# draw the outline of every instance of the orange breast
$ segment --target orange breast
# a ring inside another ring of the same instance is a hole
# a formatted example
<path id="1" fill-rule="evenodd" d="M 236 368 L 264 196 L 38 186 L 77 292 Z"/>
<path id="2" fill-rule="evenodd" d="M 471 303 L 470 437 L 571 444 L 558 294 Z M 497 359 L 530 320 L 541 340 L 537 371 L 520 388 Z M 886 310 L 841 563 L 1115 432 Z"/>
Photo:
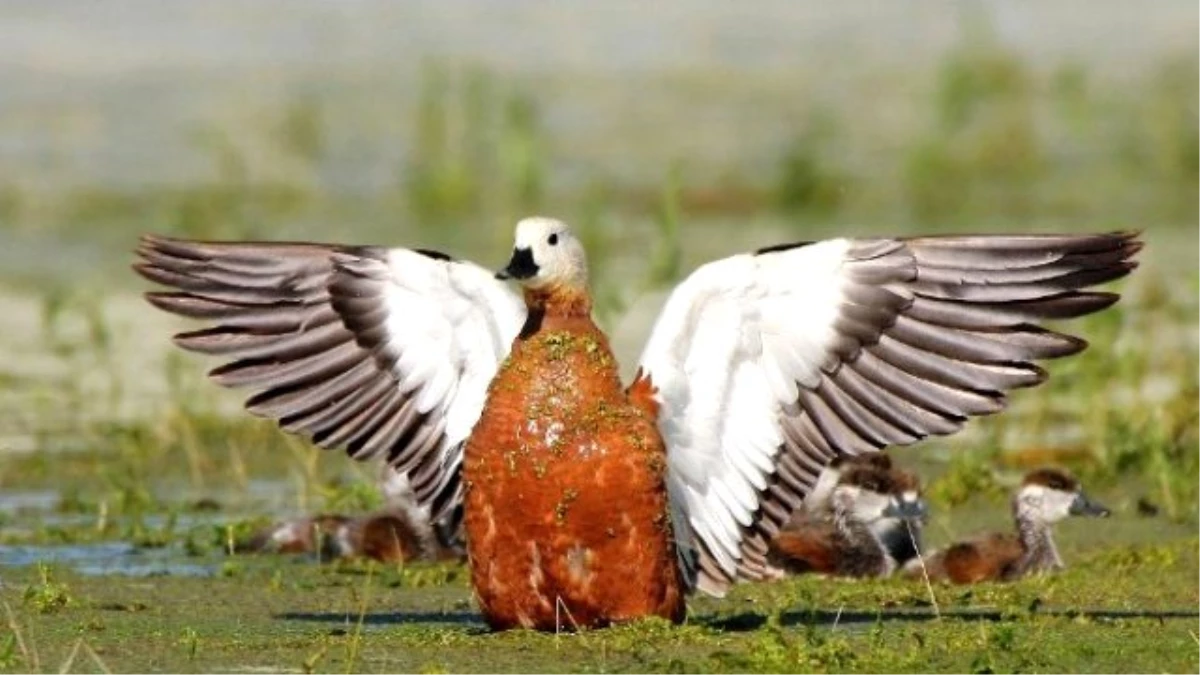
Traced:
<path id="1" fill-rule="evenodd" d="M 534 335 L 519 340 L 491 386 L 485 408 L 464 450 L 465 524 L 473 583 L 484 618 L 495 629 L 526 627 L 547 630 L 577 626 L 594 627 L 653 614 L 682 621 L 684 608 L 665 491 L 666 451 L 649 412 L 631 403 L 621 389 L 615 362 L 605 338 L 587 318 L 547 320 Z"/>

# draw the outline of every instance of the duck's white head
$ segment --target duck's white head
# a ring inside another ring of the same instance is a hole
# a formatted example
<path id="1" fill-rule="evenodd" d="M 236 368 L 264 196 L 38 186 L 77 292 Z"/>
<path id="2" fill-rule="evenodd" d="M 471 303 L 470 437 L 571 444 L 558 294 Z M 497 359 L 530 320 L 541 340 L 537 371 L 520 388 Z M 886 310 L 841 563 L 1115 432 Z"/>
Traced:
<path id="1" fill-rule="evenodd" d="M 555 219 L 543 217 L 530 217 L 519 221 L 516 227 L 513 255 L 507 266 L 495 274 L 498 279 L 514 279 L 526 287 L 534 290 L 553 287 L 559 287 L 583 290 L 587 288 L 588 276 L 586 257 L 582 244 L 565 223 Z"/>
<path id="2" fill-rule="evenodd" d="M 1070 515 L 1080 515 L 1098 517 L 1105 517 L 1109 515 L 1109 510 L 1099 503 L 1093 501 L 1082 491 L 1078 482 L 1072 475 L 1062 470 L 1049 468 L 1037 470 L 1027 474 L 1016 496 L 1015 503 L 1016 514 L 1018 519 L 1049 524 L 1059 521 Z"/>

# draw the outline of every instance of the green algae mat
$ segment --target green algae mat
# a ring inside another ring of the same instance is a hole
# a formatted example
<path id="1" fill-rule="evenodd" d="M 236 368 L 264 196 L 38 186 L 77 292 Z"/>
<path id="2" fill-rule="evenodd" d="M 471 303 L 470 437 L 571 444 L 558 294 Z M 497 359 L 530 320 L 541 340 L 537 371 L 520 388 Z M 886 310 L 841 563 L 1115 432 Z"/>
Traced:
<path id="1" fill-rule="evenodd" d="M 1184 537 L 1167 544 L 1063 548 L 1074 564 L 1063 573 L 1002 585 L 932 586 L 905 580 L 851 581 L 812 576 L 737 587 L 726 599 L 692 598 L 688 623 L 677 627 L 657 620 L 580 633 L 487 632 L 474 608 L 464 568 L 454 565 L 394 567 L 371 564 L 325 564 L 289 557 L 221 557 L 212 576 L 96 575 L 75 572 L 67 565 L 4 568 L 0 596 L 5 614 L 0 632 L 0 671 L 141 672 L 476 672 L 632 671 L 875 672 L 1197 672 L 1197 539 Z"/>

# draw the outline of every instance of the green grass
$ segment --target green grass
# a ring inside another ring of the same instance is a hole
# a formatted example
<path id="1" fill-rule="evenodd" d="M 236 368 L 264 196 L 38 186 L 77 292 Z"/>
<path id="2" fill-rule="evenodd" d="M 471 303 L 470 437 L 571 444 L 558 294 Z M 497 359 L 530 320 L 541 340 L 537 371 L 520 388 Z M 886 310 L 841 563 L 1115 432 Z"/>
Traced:
<path id="1" fill-rule="evenodd" d="M 27 598 L 45 583 L 35 569 L 12 570 L 0 595 L 12 614 L 0 633 L 0 670 L 56 670 L 81 640 L 110 671 L 248 670 L 257 668 L 359 672 L 406 671 L 526 672 L 583 671 L 719 672 L 733 670 L 760 672 L 1049 671 L 1194 672 L 1196 668 L 1197 543 L 1194 538 L 1167 545 L 1093 549 L 1065 573 L 1003 585 L 935 588 L 940 603 L 935 611 L 923 583 L 894 580 L 851 582 L 807 576 L 776 583 L 738 586 L 727 599 L 693 598 L 688 623 L 678 628 L 656 620 L 574 635 L 537 634 L 521 631 L 489 635 L 477 618 L 463 574 L 446 574 L 451 568 L 420 566 L 401 570 L 370 565 L 315 566 L 277 558 L 248 558 L 238 573 L 211 578 L 152 577 L 123 583 L 56 570 L 53 576 L 73 600 L 46 614 Z M 9 642 L 22 645 L 3 652 Z"/>

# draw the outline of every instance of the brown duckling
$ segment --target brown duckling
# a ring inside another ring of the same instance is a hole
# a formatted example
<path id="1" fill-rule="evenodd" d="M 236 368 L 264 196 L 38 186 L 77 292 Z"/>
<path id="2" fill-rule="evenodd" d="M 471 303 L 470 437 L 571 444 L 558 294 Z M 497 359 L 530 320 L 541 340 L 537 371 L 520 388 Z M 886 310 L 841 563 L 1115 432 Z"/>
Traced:
<path id="1" fill-rule="evenodd" d="M 839 476 L 836 484 L 829 493 L 829 502 L 832 514 L 828 520 L 808 520 L 794 521 L 777 535 L 770 547 L 768 559 L 772 566 L 786 573 L 816 572 L 850 577 L 887 576 L 897 567 L 871 526 L 881 518 L 919 518 L 922 507 L 918 501 L 903 501 L 897 491 L 905 484 L 895 482 L 890 472 L 877 465 L 856 462 L 848 465 L 844 463 L 838 468 Z"/>
<path id="2" fill-rule="evenodd" d="M 392 509 L 357 517 L 350 517 L 338 514 L 323 514 L 291 520 L 276 524 L 259 532 L 238 550 L 244 552 L 304 553 L 315 554 L 322 560 L 345 558 L 365 558 L 394 563 L 422 560 L 438 561 L 463 560 L 465 556 L 461 547 L 443 543 L 427 523 L 414 522 L 405 511 Z"/>
<path id="3" fill-rule="evenodd" d="M 318 554 L 321 559 L 330 559 L 343 556 L 348 549 L 348 545 L 343 535 L 351 518 L 338 514 L 319 514 L 275 523 L 260 530 L 247 540 L 238 543 L 234 550 L 240 553 Z"/>
<path id="4" fill-rule="evenodd" d="M 915 472 L 905 470 L 897 467 L 892 470 L 891 476 L 893 483 L 894 494 L 901 503 L 909 505 L 902 509 L 904 516 L 884 516 L 873 522 L 871 527 L 896 565 L 897 570 L 921 553 L 922 532 L 927 514 L 927 506 L 923 498 L 919 479 Z"/>
<path id="5" fill-rule="evenodd" d="M 419 506 L 407 477 L 385 464 L 381 468 L 378 486 L 385 500 L 385 507 L 375 513 L 354 517 L 338 514 L 323 514 L 291 520 L 276 524 L 260 532 L 239 549 L 252 552 L 303 553 L 316 554 L 323 560 L 342 558 L 365 558 L 396 563 L 414 560 L 444 561 L 465 559 L 465 551 L 457 534 L 457 518 L 451 518 L 443 522 L 431 522 L 428 509 Z"/>
<path id="6" fill-rule="evenodd" d="M 794 518 L 793 522 L 828 520 L 832 514 L 830 496 L 842 472 L 851 467 L 872 467 L 888 472 L 897 498 L 912 503 L 907 512 L 919 512 L 918 516 L 905 518 L 895 517 L 881 517 L 873 521 L 870 526 L 872 530 L 881 541 L 898 569 L 919 553 L 925 508 L 921 493 L 920 481 L 915 473 L 895 466 L 889 455 L 881 452 L 838 456 L 822 471 L 813 489 L 805 498 L 801 508 Z"/>
<path id="7" fill-rule="evenodd" d="M 924 561 L 930 580 L 946 580 L 960 585 L 988 581 L 1010 581 L 1026 575 L 1064 568 L 1052 535 L 1052 525 L 1070 515 L 1105 517 L 1111 513 L 1108 509 L 1087 497 L 1074 476 L 1062 469 L 1046 468 L 1033 471 L 1026 475 L 1012 502 L 1012 507 L 1016 528 L 1016 533 L 991 533 L 954 544 L 932 555 Z M 920 561 L 914 560 L 909 562 L 904 571 L 907 576 L 922 577 Z"/>

